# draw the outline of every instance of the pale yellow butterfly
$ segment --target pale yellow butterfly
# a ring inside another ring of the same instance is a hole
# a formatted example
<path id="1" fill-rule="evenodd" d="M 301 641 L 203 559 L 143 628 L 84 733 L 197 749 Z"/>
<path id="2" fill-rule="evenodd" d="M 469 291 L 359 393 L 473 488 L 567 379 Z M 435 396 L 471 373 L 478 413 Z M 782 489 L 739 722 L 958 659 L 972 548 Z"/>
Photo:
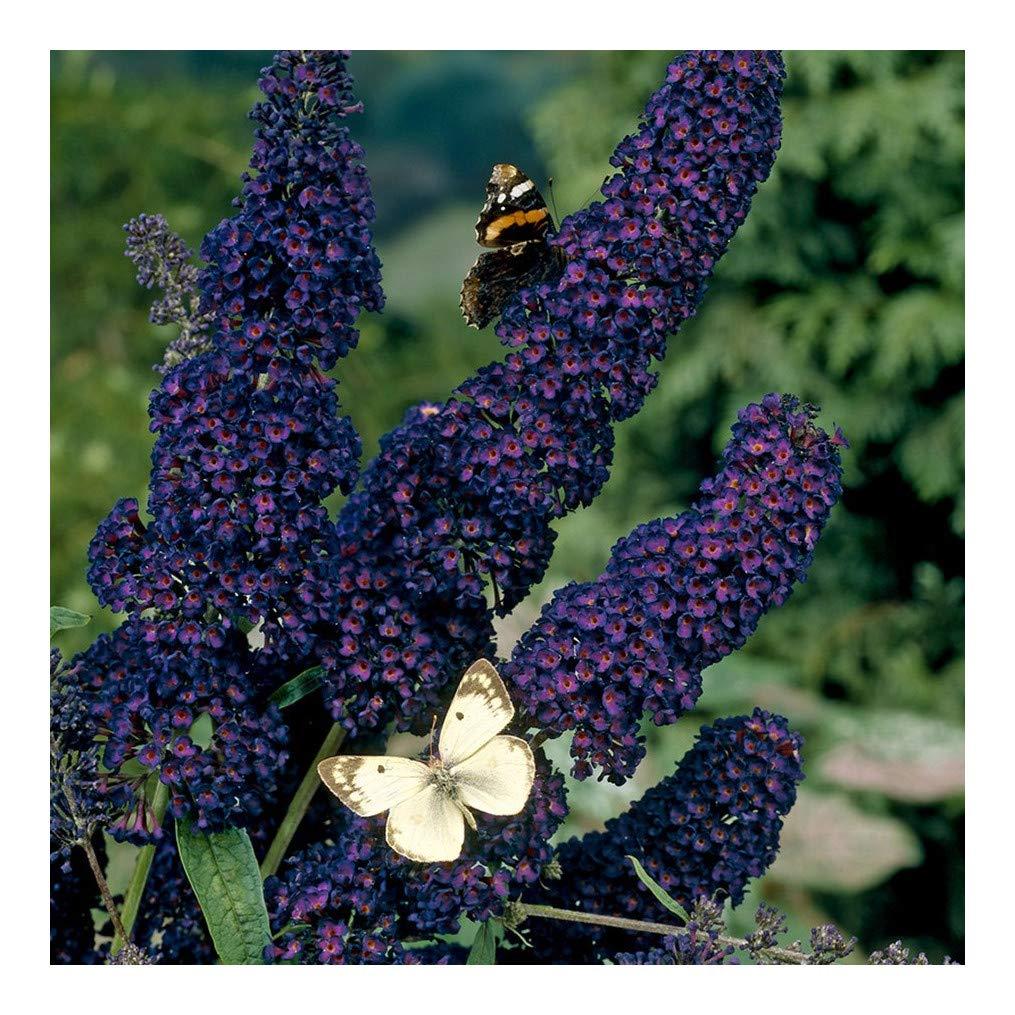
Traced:
<path id="1" fill-rule="evenodd" d="M 364 818 L 389 811 L 386 827 L 386 842 L 398 853 L 417 862 L 445 862 L 458 858 L 463 847 L 465 821 L 475 830 L 476 821 L 469 807 L 496 816 L 519 814 L 529 797 L 536 770 L 530 745 L 518 737 L 500 734 L 514 716 L 514 708 L 504 684 L 492 664 L 482 658 L 469 667 L 459 685 L 440 731 L 437 754 L 427 763 L 400 757 L 339 756 L 323 760 L 317 768 L 322 781 L 346 806 Z"/>

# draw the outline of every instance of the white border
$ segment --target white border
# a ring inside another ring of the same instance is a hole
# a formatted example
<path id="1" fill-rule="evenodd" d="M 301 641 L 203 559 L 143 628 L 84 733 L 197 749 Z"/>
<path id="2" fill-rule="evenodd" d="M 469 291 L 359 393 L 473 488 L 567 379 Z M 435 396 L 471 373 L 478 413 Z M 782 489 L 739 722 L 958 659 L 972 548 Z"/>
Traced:
<path id="1" fill-rule="evenodd" d="M 112 1015 L 121 1008 L 158 1012 L 185 1006 L 253 1012 L 306 1009 L 321 1003 L 362 1015 L 407 1007 L 476 1012 L 544 1010 L 642 1011 L 658 1007 L 834 1012 L 866 1003 L 874 1013 L 902 1008 L 953 1013 L 974 986 L 983 988 L 1012 961 L 1009 771 L 1012 667 L 1000 638 L 1010 623 L 1012 441 L 1009 406 L 1015 373 L 1012 369 L 1011 37 L 993 17 L 994 5 L 879 2 L 681 5 L 670 3 L 555 5 L 515 2 L 364 5 L 328 3 L 214 5 L 179 1 L 151 8 L 132 3 L 18 6 L 16 27 L 8 20 L 3 173 L 6 387 L 3 404 L 6 463 L 4 488 L 6 658 L 8 773 L 4 848 L 5 903 L 2 925 L 8 997 L 32 990 L 39 1002 Z M 704 45 L 780 45 L 786 48 L 966 48 L 969 104 L 969 504 L 969 831 L 968 932 L 970 969 L 753 969 L 738 973 L 613 969 L 496 968 L 478 971 L 367 969 L 286 971 L 181 968 L 104 972 L 57 967 L 34 983 L 45 956 L 44 877 L 44 791 L 33 773 L 42 771 L 42 606 L 49 595 L 43 557 L 49 481 L 44 453 L 47 320 L 48 48 L 262 48 L 306 44 L 355 48 L 655 48 L 668 44 L 674 51 Z"/>

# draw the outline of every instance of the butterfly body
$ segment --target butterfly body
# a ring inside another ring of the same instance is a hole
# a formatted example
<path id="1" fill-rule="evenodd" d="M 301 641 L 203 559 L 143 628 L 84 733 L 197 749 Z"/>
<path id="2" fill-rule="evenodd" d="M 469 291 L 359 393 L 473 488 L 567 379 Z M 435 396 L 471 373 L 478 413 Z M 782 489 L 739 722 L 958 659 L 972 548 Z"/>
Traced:
<path id="1" fill-rule="evenodd" d="M 559 251 L 546 241 L 551 220 L 545 201 L 533 181 L 514 165 L 496 164 L 487 185 L 487 198 L 475 226 L 478 244 L 493 249 L 481 255 L 467 275 L 462 286 L 460 304 L 465 321 L 472 327 L 482 328 L 500 315 L 508 300 L 520 290 L 550 280 L 560 273 L 563 258 Z"/>
<path id="2" fill-rule="evenodd" d="M 387 811 L 386 841 L 396 852 L 418 862 L 445 862 L 459 857 L 463 845 L 465 823 L 475 831 L 478 826 L 471 809 L 494 815 L 518 814 L 529 797 L 536 767 L 529 744 L 517 737 L 499 734 L 515 713 L 502 681 L 491 664 L 480 659 L 464 675 L 442 726 L 437 755 L 432 754 L 429 763 L 400 757 L 341 756 L 323 760 L 317 768 L 323 782 L 349 808 L 365 818 Z"/>

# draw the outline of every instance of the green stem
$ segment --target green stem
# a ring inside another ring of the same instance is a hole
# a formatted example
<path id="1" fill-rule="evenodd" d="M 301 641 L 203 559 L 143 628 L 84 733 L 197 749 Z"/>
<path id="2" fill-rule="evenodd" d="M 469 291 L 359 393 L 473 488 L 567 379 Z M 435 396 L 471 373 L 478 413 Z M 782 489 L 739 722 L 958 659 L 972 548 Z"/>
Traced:
<path id="1" fill-rule="evenodd" d="M 523 917 L 537 917 L 610 927 L 638 932 L 670 936 L 688 933 L 687 927 L 663 924 L 614 916 L 561 909 L 544 905 L 516 902 L 514 906 L 516 914 Z M 780 963 L 789 964 L 805 964 L 808 958 L 805 953 L 783 948 L 774 947 L 764 950 L 763 954 Z M 747 948 L 747 942 L 743 939 L 722 935 L 718 938 L 722 944 L 740 949 Z"/>
<path id="2" fill-rule="evenodd" d="M 321 784 L 316 768 L 321 761 L 336 754 L 346 732 L 336 723 L 330 729 L 308 769 L 294 796 L 260 867 L 260 872 L 263 880 L 276 873 L 301 822 L 304 817 L 314 795 Z"/>
<path id="3" fill-rule="evenodd" d="M 138 853 L 131 879 L 124 900 L 122 915 L 123 935 L 119 934 L 115 935 L 110 954 L 114 956 L 122 949 L 129 938 L 138 913 L 154 857 L 156 846 L 153 844 L 142 847 Z M 157 822 L 161 825 L 167 807 L 169 795 L 168 788 L 159 781 L 152 804 L 152 811 Z"/>

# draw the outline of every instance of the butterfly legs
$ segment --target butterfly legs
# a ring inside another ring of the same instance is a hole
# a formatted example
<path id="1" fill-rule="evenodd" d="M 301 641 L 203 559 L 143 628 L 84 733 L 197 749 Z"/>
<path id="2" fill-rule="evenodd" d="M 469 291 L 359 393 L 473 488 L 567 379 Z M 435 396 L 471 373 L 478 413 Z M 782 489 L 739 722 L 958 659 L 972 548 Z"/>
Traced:
<path id="1" fill-rule="evenodd" d="M 478 831 L 477 825 L 474 816 L 470 810 L 456 798 L 453 801 L 455 805 L 461 812 L 466 822 L 474 832 Z"/>

